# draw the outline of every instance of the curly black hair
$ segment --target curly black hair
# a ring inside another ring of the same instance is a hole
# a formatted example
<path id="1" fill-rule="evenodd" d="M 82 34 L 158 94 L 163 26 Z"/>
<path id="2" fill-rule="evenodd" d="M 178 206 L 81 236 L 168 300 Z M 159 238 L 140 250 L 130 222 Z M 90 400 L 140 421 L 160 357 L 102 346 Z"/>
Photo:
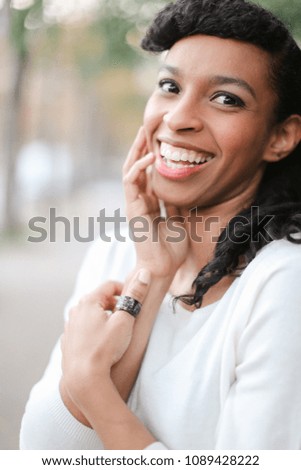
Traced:
<path id="1" fill-rule="evenodd" d="M 158 53 L 168 50 L 180 39 L 197 34 L 209 35 L 227 39 L 234 39 L 252 44 L 268 52 L 271 58 L 270 69 L 271 84 L 278 98 L 275 114 L 275 123 L 280 123 L 293 114 L 301 115 L 301 51 L 285 25 L 269 11 L 253 3 L 243 0 L 180 0 L 169 4 L 157 14 L 141 43 L 142 48 L 148 51 Z M 193 283 L 194 294 L 175 297 L 190 305 L 200 307 L 205 293 L 226 275 L 239 275 L 255 256 L 259 249 L 274 240 L 285 238 L 296 244 L 301 242 L 294 234 L 301 231 L 301 143 L 288 157 L 276 163 L 268 163 L 253 202 L 251 206 L 235 216 L 221 234 L 215 248 L 214 257 L 199 273 Z M 257 220 L 266 215 L 272 215 L 267 231 Z M 247 223 L 237 225 L 242 217 Z M 254 217 L 255 206 L 258 217 Z"/>

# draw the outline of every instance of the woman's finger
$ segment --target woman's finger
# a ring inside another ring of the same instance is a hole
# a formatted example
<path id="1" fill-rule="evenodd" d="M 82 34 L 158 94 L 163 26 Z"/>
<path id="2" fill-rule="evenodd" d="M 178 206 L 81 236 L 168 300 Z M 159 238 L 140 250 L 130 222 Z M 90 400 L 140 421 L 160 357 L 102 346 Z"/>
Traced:
<path id="1" fill-rule="evenodd" d="M 142 304 L 146 297 L 148 292 L 151 280 L 151 275 L 149 271 L 143 268 L 138 271 L 123 290 L 122 292 L 121 301 L 125 306 L 121 308 L 116 310 L 113 317 L 122 316 L 126 315 L 127 319 L 134 321 L 136 314 L 133 310 L 131 299 L 135 301 L 133 303 L 137 305 L 136 303 Z M 130 302 L 127 300 L 130 299 Z M 120 303 L 119 301 L 117 305 Z"/>
<path id="2" fill-rule="evenodd" d="M 65 341 L 65 336 L 63 333 L 60 339 L 60 345 L 61 351 L 64 351 Z"/>
<path id="3" fill-rule="evenodd" d="M 126 295 L 134 298 L 142 304 L 147 295 L 150 285 L 151 278 L 151 274 L 149 270 L 143 268 L 138 270 L 134 276 L 124 288 L 121 295 Z"/>
<path id="4" fill-rule="evenodd" d="M 141 173 L 143 171 L 153 162 L 154 158 L 154 153 L 150 152 L 139 160 L 133 164 L 133 165 L 126 175 L 124 177 L 124 182 L 134 183 L 137 179 Z"/>
<path id="5" fill-rule="evenodd" d="M 116 281 L 107 281 L 91 292 L 80 299 L 80 303 L 88 302 L 95 303 L 99 304 L 104 310 L 112 310 L 115 308 L 116 300 L 115 296 L 120 295 L 124 286 L 122 282 Z"/>
<path id="6" fill-rule="evenodd" d="M 153 153 L 149 153 L 133 164 L 129 171 L 124 175 L 123 181 L 125 188 L 127 200 L 128 203 L 136 200 L 140 192 L 140 188 L 138 183 L 139 177 L 144 173 L 148 166 L 152 164 L 155 158 Z"/>
<path id="7" fill-rule="evenodd" d="M 135 162 L 136 161 L 147 152 L 147 147 L 145 132 L 144 127 L 140 127 L 140 128 L 134 141 L 131 147 L 127 157 L 123 166 L 123 174 L 126 174 Z"/>

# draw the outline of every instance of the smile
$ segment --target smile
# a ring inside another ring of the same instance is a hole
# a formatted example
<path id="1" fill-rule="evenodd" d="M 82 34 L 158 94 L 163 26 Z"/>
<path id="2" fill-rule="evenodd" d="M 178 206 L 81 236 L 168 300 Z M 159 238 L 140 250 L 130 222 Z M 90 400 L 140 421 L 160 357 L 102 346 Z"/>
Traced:
<path id="1" fill-rule="evenodd" d="M 160 150 L 161 156 L 166 164 L 170 168 L 182 168 L 187 166 L 191 168 L 201 164 L 209 161 L 213 158 L 211 155 L 200 152 L 197 152 L 193 150 L 189 150 L 182 148 L 173 146 L 169 144 L 162 142 Z"/>
<path id="2" fill-rule="evenodd" d="M 180 179 L 188 177 L 194 173 L 200 171 L 204 164 L 205 164 L 214 158 L 209 152 L 198 152 L 196 151 L 174 146 L 164 142 L 161 142 L 160 149 L 160 157 L 156 159 L 156 169 L 161 175 L 171 179 Z"/>

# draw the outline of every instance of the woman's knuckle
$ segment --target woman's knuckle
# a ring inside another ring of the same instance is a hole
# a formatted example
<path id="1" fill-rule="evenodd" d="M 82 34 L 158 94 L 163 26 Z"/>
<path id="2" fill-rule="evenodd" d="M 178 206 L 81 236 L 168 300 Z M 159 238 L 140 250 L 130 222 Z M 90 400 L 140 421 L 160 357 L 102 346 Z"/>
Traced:
<path id="1" fill-rule="evenodd" d="M 127 185 L 129 181 L 129 177 L 128 174 L 124 174 L 122 179 L 124 186 L 126 183 Z"/>
<path id="2" fill-rule="evenodd" d="M 130 296 L 139 301 L 143 300 L 145 293 L 145 287 L 141 285 L 135 285 L 137 286 L 132 286 L 130 290 L 129 296 Z"/>

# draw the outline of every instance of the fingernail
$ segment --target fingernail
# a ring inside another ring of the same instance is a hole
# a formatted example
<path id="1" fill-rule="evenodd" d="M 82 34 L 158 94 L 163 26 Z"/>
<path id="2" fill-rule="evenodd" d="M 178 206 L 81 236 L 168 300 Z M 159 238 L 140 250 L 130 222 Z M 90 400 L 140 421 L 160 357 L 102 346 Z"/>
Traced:
<path id="1" fill-rule="evenodd" d="M 138 278 L 141 283 L 147 285 L 149 284 L 151 279 L 150 272 L 144 268 L 139 271 Z"/>

